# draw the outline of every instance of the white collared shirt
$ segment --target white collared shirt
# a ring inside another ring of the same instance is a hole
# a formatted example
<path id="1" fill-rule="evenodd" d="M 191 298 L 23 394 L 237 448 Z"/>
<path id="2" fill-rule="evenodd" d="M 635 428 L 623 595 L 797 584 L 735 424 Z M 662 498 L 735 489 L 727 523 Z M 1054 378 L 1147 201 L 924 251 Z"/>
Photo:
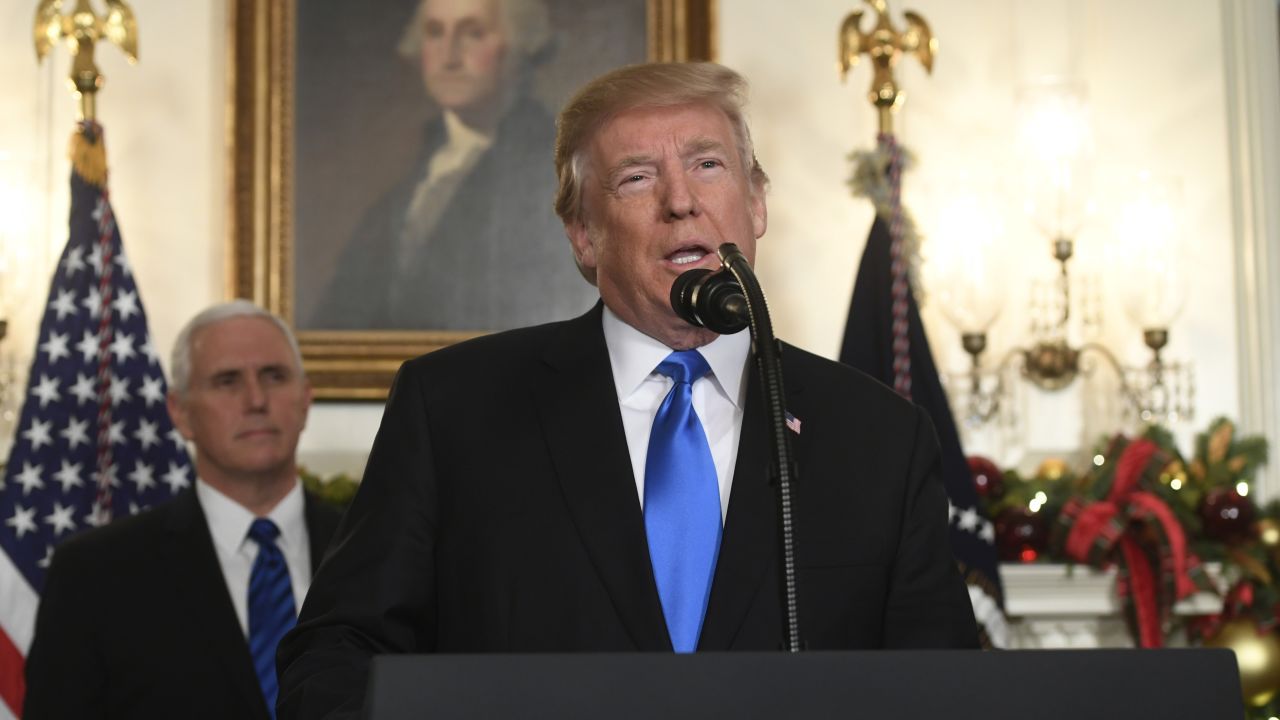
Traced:
<path id="1" fill-rule="evenodd" d="M 250 526 L 256 518 L 249 510 L 197 477 L 196 492 L 208 524 L 216 554 L 242 630 L 248 638 L 248 589 L 252 567 L 259 549 L 257 543 L 248 537 Z M 304 512 L 304 498 L 300 481 L 267 515 L 281 530 L 276 542 L 287 563 L 294 595 L 295 613 L 300 609 L 311 580 L 310 547 Z"/>
<path id="2" fill-rule="evenodd" d="M 643 509 L 645 471 L 649 439 L 656 412 L 674 383 L 671 379 L 655 372 L 656 366 L 672 352 L 669 347 L 630 326 L 605 307 L 603 315 L 603 327 L 640 503 Z M 722 335 L 709 344 L 698 349 L 710 366 L 711 372 L 693 384 L 693 406 L 706 434 L 717 474 L 722 520 L 726 517 L 739 443 L 746 395 L 745 371 L 750 349 L 750 334 L 744 331 L 731 335 Z"/>
<path id="3" fill-rule="evenodd" d="M 442 146 L 434 153 L 429 162 L 427 175 L 429 179 L 455 172 L 468 166 L 480 155 L 490 148 L 494 142 L 492 136 L 467 126 L 451 111 L 445 111 L 443 117 L 446 139 Z"/>

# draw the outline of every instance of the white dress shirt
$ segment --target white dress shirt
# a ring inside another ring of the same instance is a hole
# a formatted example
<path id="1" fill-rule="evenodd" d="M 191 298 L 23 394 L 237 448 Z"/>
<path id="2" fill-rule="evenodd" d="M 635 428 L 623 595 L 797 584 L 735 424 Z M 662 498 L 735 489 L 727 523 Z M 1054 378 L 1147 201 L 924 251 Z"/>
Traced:
<path id="1" fill-rule="evenodd" d="M 603 327 L 639 498 L 643 509 L 645 472 L 649 439 L 655 414 L 674 383 L 671 379 L 655 372 L 657 365 L 672 352 L 670 348 L 625 323 L 606 307 L 603 314 Z M 750 334 L 746 331 L 722 336 L 699 349 L 712 371 L 693 383 L 692 404 L 707 437 L 717 474 L 722 520 L 726 517 L 740 437 L 746 392 L 744 378 L 750 347 Z"/>
<path id="2" fill-rule="evenodd" d="M 259 549 L 256 542 L 248 537 L 250 526 L 256 518 L 249 510 L 206 483 L 197 478 L 196 492 L 207 520 L 215 551 L 242 630 L 248 638 L 248 591 L 251 571 Z M 303 486 L 299 482 L 267 515 L 280 529 L 277 543 L 287 563 L 294 595 L 295 613 L 300 609 L 311 579 L 310 547 L 304 512 Z"/>

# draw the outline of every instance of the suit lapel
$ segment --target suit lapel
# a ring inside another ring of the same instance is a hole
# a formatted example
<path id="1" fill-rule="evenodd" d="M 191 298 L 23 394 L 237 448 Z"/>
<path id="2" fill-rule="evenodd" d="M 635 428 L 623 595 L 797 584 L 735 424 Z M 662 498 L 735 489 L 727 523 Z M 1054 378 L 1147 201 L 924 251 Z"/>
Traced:
<path id="1" fill-rule="evenodd" d="M 190 624 L 191 631 L 197 635 L 192 642 L 209 649 L 207 655 L 215 659 L 254 717 L 267 719 L 266 708 L 251 662 L 249 651 L 227 589 L 203 512 L 193 491 L 189 490 L 175 499 L 167 527 L 171 542 L 166 542 L 161 551 L 174 582 L 185 599 L 184 607 L 199 615 Z"/>
<path id="2" fill-rule="evenodd" d="M 747 368 L 749 375 L 748 391 L 730 500 L 714 580 L 698 648 L 702 651 L 729 650 L 747 613 L 756 601 L 768 572 L 777 572 L 779 561 L 776 488 L 769 479 L 771 461 L 766 412 L 758 371 L 753 357 Z M 788 377 L 784 382 L 789 407 L 800 390 L 799 383 Z M 781 621 L 779 617 L 779 637 L 781 637 Z M 798 444 L 792 436 L 793 447 Z"/>
<path id="3" fill-rule="evenodd" d="M 548 380 L 535 389 L 535 402 L 567 505 L 595 567 L 638 650 L 671 650 L 649 558 L 646 537 L 601 322 L 601 304 L 594 310 L 566 325 L 565 333 L 545 356 L 549 369 Z"/>

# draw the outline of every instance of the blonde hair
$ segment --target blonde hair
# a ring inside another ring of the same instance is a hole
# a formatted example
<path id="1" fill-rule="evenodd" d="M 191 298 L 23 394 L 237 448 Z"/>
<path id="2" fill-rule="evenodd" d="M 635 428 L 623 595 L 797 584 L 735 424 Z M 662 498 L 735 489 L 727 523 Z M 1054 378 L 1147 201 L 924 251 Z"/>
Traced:
<path id="1" fill-rule="evenodd" d="M 748 90 L 747 81 L 735 71 L 715 63 L 647 63 L 625 66 L 598 77 L 580 90 L 559 113 L 554 157 L 558 181 L 555 210 L 565 225 L 582 221 L 582 195 L 587 149 L 595 132 L 618 113 L 637 108 L 657 108 L 696 104 L 712 106 L 722 111 L 732 125 L 742 168 L 749 168 L 753 191 L 763 191 L 769 179 L 756 158 L 744 111 Z"/>

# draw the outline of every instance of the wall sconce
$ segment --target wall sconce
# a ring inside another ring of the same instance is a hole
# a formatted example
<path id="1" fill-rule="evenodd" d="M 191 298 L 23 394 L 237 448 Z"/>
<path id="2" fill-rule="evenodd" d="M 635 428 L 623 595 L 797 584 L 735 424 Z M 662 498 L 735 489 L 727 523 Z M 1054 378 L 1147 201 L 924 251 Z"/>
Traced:
<path id="1" fill-rule="evenodd" d="M 1134 182 L 1113 222 L 1120 265 L 1127 277 L 1121 286 L 1128 315 L 1140 327 L 1153 359 L 1144 366 L 1127 367 L 1101 342 L 1073 342 L 1072 333 L 1098 321 L 1072 293 L 1070 262 L 1075 254 L 1075 239 L 1083 227 L 1097 224 L 1097 210 L 1087 189 L 1091 151 L 1087 107 L 1082 88 L 1068 83 L 1049 83 L 1019 92 L 1019 161 L 1025 166 L 1021 205 L 1033 225 L 1046 237 L 1058 271 L 1049 292 L 1032 299 L 1033 318 L 1028 345 L 1011 349 L 992 370 L 983 367 L 981 357 L 988 345 L 987 333 L 1004 299 L 998 295 L 1001 274 L 993 265 L 1003 254 L 996 245 L 1004 229 L 992 220 L 1000 215 L 999 210 L 973 211 L 984 203 L 960 199 L 958 209 L 941 211 L 930 245 L 941 246 L 929 253 L 930 294 L 940 301 L 942 312 L 959 331 L 971 364 L 957 393 L 957 406 L 971 426 L 981 425 L 999 415 L 1006 392 L 1005 375 L 1016 363 L 1022 377 L 1045 392 L 1068 388 L 1087 367 L 1085 355 L 1101 357 L 1118 375 L 1126 412 L 1146 422 L 1187 420 L 1192 416 L 1194 391 L 1189 364 L 1166 362 L 1160 354 L 1167 343 L 1170 326 L 1185 299 L 1173 195 L 1146 181 Z"/>

